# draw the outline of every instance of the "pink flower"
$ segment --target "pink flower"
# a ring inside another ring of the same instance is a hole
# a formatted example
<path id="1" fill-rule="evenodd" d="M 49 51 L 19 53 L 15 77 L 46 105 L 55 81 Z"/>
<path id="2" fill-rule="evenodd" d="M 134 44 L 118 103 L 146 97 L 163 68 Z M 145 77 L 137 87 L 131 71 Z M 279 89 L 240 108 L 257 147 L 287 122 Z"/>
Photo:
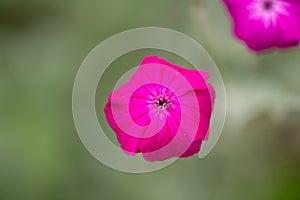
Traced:
<path id="1" fill-rule="evenodd" d="M 174 157 L 186 157 L 191 156 L 200 151 L 202 141 L 207 139 L 208 135 L 209 127 L 215 96 L 213 87 L 206 82 L 210 73 L 187 69 L 175 65 L 155 56 L 147 56 L 142 62 L 130 80 L 119 88 L 114 91 L 109 95 L 108 102 L 104 109 L 107 121 L 116 134 L 121 147 L 125 153 L 132 155 L 141 152 L 146 160 L 151 161 L 159 161 L 168 159 Z"/>
<path id="2" fill-rule="evenodd" d="M 300 38 L 300 0 L 223 0 L 225 3 L 232 17 L 234 26 L 234 32 L 237 37 L 245 42 L 249 48 L 255 51 L 261 51 L 275 47 L 280 48 L 286 48 L 298 45 Z"/>

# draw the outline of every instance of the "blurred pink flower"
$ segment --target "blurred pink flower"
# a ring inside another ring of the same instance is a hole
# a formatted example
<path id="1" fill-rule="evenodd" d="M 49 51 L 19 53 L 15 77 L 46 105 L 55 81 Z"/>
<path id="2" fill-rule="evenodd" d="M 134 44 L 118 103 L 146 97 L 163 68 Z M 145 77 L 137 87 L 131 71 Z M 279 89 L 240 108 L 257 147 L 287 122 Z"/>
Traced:
<path id="1" fill-rule="evenodd" d="M 245 42 L 249 48 L 255 51 L 261 51 L 275 47 L 280 48 L 286 48 L 298 45 L 300 38 L 300 0 L 223 0 L 227 7 L 232 17 L 234 26 L 234 32 L 237 37 Z"/>
<path id="2" fill-rule="evenodd" d="M 202 141 L 207 139 L 215 95 L 213 87 L 205 81 L 210 77 L 208 72 L 200 72 L 195 70 L 185 69 L 170 63 L 163 59 L 153 56 L 147 56 L 142 62 L 130 80 L 119 88 L 114 91 L 109 95 L 108 102 L 104 109 L 107 121 L 116 134 L 121 147 L 125 153 L 132 155 L 141 152 L 146 160 L 151 161 L 159 161 L 168 159 L 174 157 L 186 157 L 191 156 L 200 151 Z"/>

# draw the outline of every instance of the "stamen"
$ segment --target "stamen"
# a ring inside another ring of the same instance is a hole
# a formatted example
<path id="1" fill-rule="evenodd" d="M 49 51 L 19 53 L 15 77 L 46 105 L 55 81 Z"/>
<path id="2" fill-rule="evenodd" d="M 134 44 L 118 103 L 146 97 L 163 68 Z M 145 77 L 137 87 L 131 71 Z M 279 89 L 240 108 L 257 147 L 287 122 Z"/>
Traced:
<path id="1" fill-rule="evenodd" d="M 156 106 L 160 108 L 166 108 L 169 104 L 170 102 L 171 101 L 166 98 L 160 97 L 156 102 Z"/>

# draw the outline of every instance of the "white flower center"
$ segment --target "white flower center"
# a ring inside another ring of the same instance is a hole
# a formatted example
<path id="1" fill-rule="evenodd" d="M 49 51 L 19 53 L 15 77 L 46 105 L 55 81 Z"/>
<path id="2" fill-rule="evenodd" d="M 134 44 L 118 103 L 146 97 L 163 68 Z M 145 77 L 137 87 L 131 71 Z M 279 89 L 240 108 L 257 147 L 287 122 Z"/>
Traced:
<path id="1" fill-rule="evenodd" d="M 271 25 L 275 26 L 277 24 L 277 20 L 279 15 L 288 15 L 288 13 L 286 9 L 289 5 L 289 4 L 281 0 L 254 0 L 248 7 L 251 19 L 258 19 L 263 21 L 264 26 L 268 28 Z"/>
<path id="2" fill-rule="evenodd" d="M 164 94 L 161 94 L 153 98 L 152 103 L 151 110 L 157 115 L 161 117 L 167 115 L 170 110 L 172 105 L 172 101 L 171 100 L 168 96 Z"/>
<path id="3" fill-rule="evenodd" d="M 176 97 L 164 88 L 163 88 L 158 92 L 153 92 L 154 94 L 150 96 L 148 101 L 150 110 L 151 112 L 160 118 L 164 118 L 165 116 L 169 115 L 169 113 L 172 109 L 173 106 L 175 106 L 172 101 L 176 101 Z"/>

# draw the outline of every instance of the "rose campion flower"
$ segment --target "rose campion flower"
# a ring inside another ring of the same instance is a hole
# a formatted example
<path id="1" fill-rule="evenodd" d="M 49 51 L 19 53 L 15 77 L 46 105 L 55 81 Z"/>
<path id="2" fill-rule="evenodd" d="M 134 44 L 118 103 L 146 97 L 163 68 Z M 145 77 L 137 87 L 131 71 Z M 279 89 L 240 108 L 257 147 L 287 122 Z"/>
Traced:
<path id="1" fill-rule="evenodd" d="M 255 51 L 261 51 L 275 47 L 280 48 L 286 48 L 296 46 L 298 45 L 300 38 L 300 0 L 223 0 L 228 9 L 229 12 L 232 17 L 234 26 L 234 32 L 237 37 L 245 42 L 249 48 Z"/>
<path id="2" fill-rule="evenodd" d="M 215 95 L 214 89 L 207 81 L 210 73 L 187 69 L 174 65 L 163 59 L 155 56 L 147 56 L 141 63 L 138 68 L 129 81 L 114 91 L 109 95 L 108 102 L 104 109 L 107 121 L 116 134 L 118 140 L 123 151 L 130 155 L 135 155 L 138 153 L 142 153 L 145 160 L 152 161 L 160 161 L 175 157 L 189 157 L 200 151 L 200 148 L 203 140 L 207 140 Z"/>

